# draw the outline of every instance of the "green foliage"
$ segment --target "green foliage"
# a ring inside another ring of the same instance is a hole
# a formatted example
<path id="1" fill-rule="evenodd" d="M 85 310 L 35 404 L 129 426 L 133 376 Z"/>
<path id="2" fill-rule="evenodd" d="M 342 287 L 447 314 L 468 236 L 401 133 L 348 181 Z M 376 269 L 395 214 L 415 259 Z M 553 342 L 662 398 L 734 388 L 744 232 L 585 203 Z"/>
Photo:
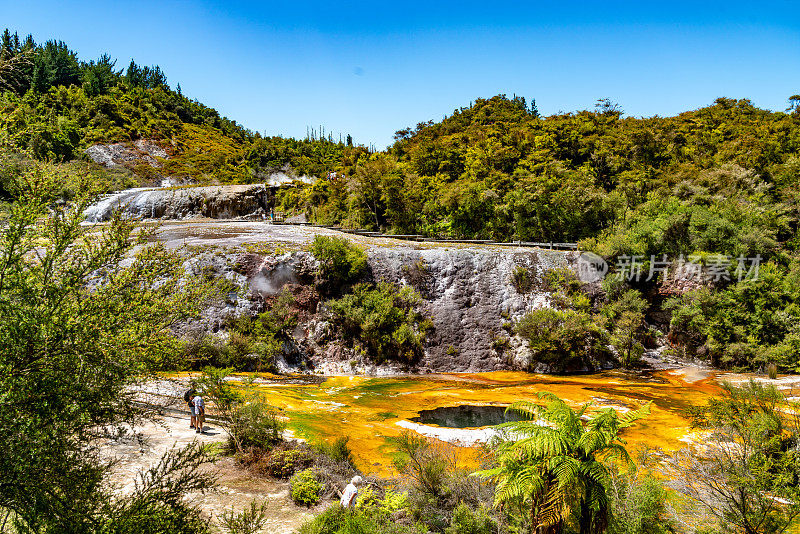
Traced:
<path id="1" fill-rule="evenodd" d="M 405 431 L 395 441 L 398 453 L 394 459 L 395 467 L 409 482 L 408 510 L 412 518 L 425 524 L 429 530 L 442 531 L 452 525 L 455 510 L 462 504 L 475 508 L 490 500 L 491 490 L 479 479 L 469 475 L 469 472 L 459 467 L 457 460 L 457 454 L 452 446 L 426 437 L 410 431 Z"/>
<path id="2" fill-rule="evenodd" d="M 218 368 L 208 367 L 203 370 L 202 376 L 196 380 L 196 387 L 215 408 L 217 421 L 227 431 L 230 448 L 240 454 L 249 449 L 267 450 L 281 441 L 286 426 L 277 409 L 268 404 L 258 393 L 246 394 L 231 384 L 229 378 L 232 370 L 228 368 Z"/>
<path id="3" fill-rule="evenodd" d="M 691 454 L 684 450 L 673 459 L 673 466 L 680 475 L 675 482 L 676 487 L 696 500 L 720 522 L 719 526 L 723 532 L 780 533 L 792 527 L 800 513 L 800 410 L 797 402 L 792 402 L 772 385 L 766 385 L 752 381 L 739 386 L 723 383 L 724 395 L 710 399 L 706 405 L 692 409 L 690 415 L 695 426 L 708 432 L 701 454 Z"/>
<path id="4" fill-rule="evenodd" d="M 325 455 L 335 462 L 340 463 L 346 463 L 350 465 L 354 465 L 354 461 L 351 450 L 348 444 L 349 440 L 349 436 L 342 436 L 335 439 L 332 443 L 322 442 L 316 445 L 315 448 L 319 453 Z"/>
<path id="5" fill-rule="evenodd" d="M 621 287 L 623 284 L 616 284 L 609 278 L 610 283 L 604 280 L 608 302 L 602 307 L 601 314 L 606 320 L 606 327 L 610 333 L 610 340 L 623 366 L 629 368 L 636 364 L 644 351 L 642 340 L 645 330 L 644 318 L 648 303 L 637 290 Z M 613 288 L 609 287 L 612 283 L 618 287 Z"/>
<path id="6" fill-rule="evenodd" d="M 231 439 L 235 441 L 237 450 L 244 450 L 250 448 L 255 448 L 263 450 L 268 450 L 283 439 L 283 432 L 286 426 L 285 422 L 280 416 L 278 410 L 257 396 L 250 396 L 246 402 L 236 404 L 230 411 L 226 429 L 229 433 Z"/>
<path id="7" fill-rule="evenodd" d="M 309 450 L 300 448 L 283 448 L 277 447 L 260 459 L 257 465 L 257 469 L 262 473 L 281 479 L 288 479 L 297 471 L 311 467 L 315 460 L 314 456 Z"/>
<path id="8" fill-rule="evenodd" d="M 421 526 L 411 526 L 397 523 L 382 516 L 373 517 L 370 510 L 347 510 L 337 503 L 324 511 L 305 524 L 298 530 L 298 534 L 422 534 L 427 531 Z"/>
<path id="9" fill-rule="evenodd" d="M 241 392 L 232 386 L 227 379 L 234 370 L 230 368 L 223 368 L 207 367 L 203 369 L 203 373 L 196 381 L 196 389 L 200 391 L 204 396 L 208 397 L 219 410 L 227 411 L 237 404 L 243 402 L 243 396 Z"/>
<path id="10" fill-rule="evenodd" d="M 189 333 L 183 340 L 183 366 L 194 370 L 209 367 L 230 368 L 237 371 L 252 371 L 261 372 L 274 370 L 274 358 L 282 349 L 282 344 L 296 324 L 296 318 L 290 312 L 286 293 L 282 293 L 273 305 L 272 309 L 262 312 L 256 317 L 244 314 L 228 319 L 225 325 L 229 336 L 224 340 L 203 331 Z"/>
<path id="11" fill-rule="evenodd" d="M 666 304 L 673 312 L 671 325 L 674 337 L 681 339 L 690 347 L 699 347 L 710 356 L 712 363 L 730 367 L 767 367 L 770 363 L 786 371 L 800 372 L 800 260 L 794 258 L 788 266 L 770 262 L 760 267 L 758 278 L 735 283 L 722 290 L 701 289 L 670 301 Z"/>
<path id="12" fill-rule="evenodd" d="M 505 432 L 506 438 L 494 444 L 495 467 L 477 473 L 496 482 L 495 504 L 509 507 L 519 514 L 518 518 L 533 531 L 539 528 L 559 530 L 568 524 L 582 534 L 601 532 L 608 526 L 610 466 L 615 459 L 631 465 L 630 458 L 619 435 L 620 431 L 649 413 L 649 404 L 620 416 L 610 408 L 593 413 L 587 423 L 582 420 L 590 405 L 586 404 L 575 410 L 553 394 L 542 392 L 537 395 L 545 404 L 523 401 L 512 404 L 510 408 L 526 418 L 521 421 L 506 423 L 497 427 Z"/>
<path id="13" fill-rule="evenodd" d="M 609 490 L 610 510 L 610 519 L 607 534 L 669 534 L 677 531 L 674 519 L 669 514 L 667 508 L 668 495 L 664 484 L 658 479 L 648 473 L 639 476 L 633 469 L 626 472 L 613 471 Z"/>
<path id="14" fill-rule="evenodd" d="M 339 290 L 341 286 L 355 282 L 365 274 L 367 267 L 367 258 L 365 252 L 345 238 L 316 235 L 312 244 L 310 250 L 319 263 L 318 276 L 322 286 L 331 291 Z"/>
<path id="15" fill-rule="evenodd" d="M 418 311 L 420 298 L 413 289 L 406 287 L 399 289 L 390 283 L 380 283 L 374 287 L 368 284 L 357 284 L 351 293 L 336 300 L 327 301 L 327 305 L 342 335 L 348 340 L 357 340 L 365 347 L 368 357 L 378 363 L 388 360 L 397 360 L 407 363 L 414 363 L 421 355 L 423 342 L 432 322 Z"/>
<path id="16" fill-rule="evenodd" d="M 398 470 L 410 477 L 418 491 L 435 498 L 441 498 L 447 491 L 447 479 L 450 473 L 456 468 L 455 457 L 445 448 L 437 446 L 430 439 L 410 431 L 404 431 L 395 441 L 399 454 L 393 461 Z"/>
<path id="17" fill-rule="evenodd" d="M 458 505 L 454 511 L 450 526 L 444 530 L 445 534 L 494 534 L 498 530 L 495 522 L 484 507 L 480 507 L 474 510 L 470 507 L 463 503 Z"/>
<path id="18" fill-rule="evenodd" d="M 223 528 L 230 534 L 258 534 L 266 524 L 268 516 L 265 502 L 258 506 L 254 499 L 248 508 L 237 514 L 232 510 L 224 511 L 220 518 Z"/>
<path id="19" fill-rule="evenodd" d="M 599 358 L 609 355 L 607 348 L 607 332 L 597 325 L 590 313 L 577 310 L 560 310 L 549 308 L 538 308 L 527 314 L 517 323 L 515 331 L 529 343 L 534 359 L 528 364 L 532 369 L 539 362 L 548 364 L 558 371 L 581 369 L 586 365 L 593 365 Z"/>
<path id="20" fill-rule="evenodd" d="M 533 355 L 528 367 L 535 368 L 537 363 L 543 363 L 560 372 L 585 368 L 595 369 L 614 355 L 624 367 L 634 367 L 644 351 L 643 340 L 647 332 L 644 321 L 647 302 L 638 291 L 611 277 L 604 279 L 602 292 L 590 297 L 574 273 L 566 268 L 548 271 L 543 284 L 551 293 L 554 308 L 538 308 L 523 316 L 514 327 L 515 332 L 528 342 Z"/>
<path id="21" fill-rule="evenodd" d="M 297 473 L 290 478 L 291 494 L 292 500 L 299 505 L 311 506 L 317 504 L 320 499 L 320 495 L 323 489 L 322 484 L 318 481 L 316 473 L 314 469 L 306 469 Z"/>
<path id="22" fill-rule="evenodd" d="M 523 294 L 529 293 L 535 287 L 535 274 L 530 271 L 532 270 L 518 266 L 512 271 L 511 280 L 512 284 L 518 293 Z"/>
<path id="23" fill-rule="evenodd" d="M 132 532 L 134 524 L 148 532 L 206 532 L 197 511 L 182 500 L 185 492 L 205 488 L 211 481 L 196 470 L 205 459 L 200 448 L 171 452 L 142 477 L 133 495 L 115 498 L 106 481 L 109 465 L 98 458 L 96 448 L 99 437 L 118 435 L 123 424 L 137 422 L 142 415 L 133 403 L 135 385 L 174 360 L 179 350 L 169 326 L 196 314 L 211 295 L 210 287 L 184 273 L 181 258 L 154 244 L 147 245 L 146 232 L 136 237 L 133 224 L 116 218 L 107 227 L 87 234 L 80 224 L 87 197 L 68 205 L 55 203 L 64 176 L 54 175 L 53 167 L 36 165 L 21 171 L 11 186 L 15 201 L 0 234 L 0 436 L 1 457 L 0 508 L 13 514 L 16 531 L 61 532 L 65 524 L 78 531 Z"/>

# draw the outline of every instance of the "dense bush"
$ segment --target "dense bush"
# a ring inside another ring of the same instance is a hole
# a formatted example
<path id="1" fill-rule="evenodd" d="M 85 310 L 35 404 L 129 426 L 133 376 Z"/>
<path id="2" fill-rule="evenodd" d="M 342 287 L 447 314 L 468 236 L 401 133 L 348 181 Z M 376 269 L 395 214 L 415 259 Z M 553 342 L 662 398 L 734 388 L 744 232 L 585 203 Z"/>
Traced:
<path id="1" fill-rule="evenodd" d="M 493 534 L 497 532 L 498 528 L 496 523 L 485 507 L 481 506 L 473 508 L 463 503 L 457 506 L 453 513 L 450 526 L 445 529 L 445 534 Z"/>
<path id="2" fill-rule="evenodd" d="M 229 420 L 227 429 L 231 440 L 235 441 L 236 450 L 244 450 L 250 448 L 256 448 L 262 450 L 268 450 L 276 444 L 282 441 L 286 423 L 281 417 L 277 409 L 270 405 L 265 401 L 256 396 L 250 396 L 247 401 L 234 405 L 228 414 Z"/>
<path id="3" fill-rule="evenodd" d="M 610 513 L 609 526 L 606 532 L 610 534 L 668 534 L 676 531 L 676 526 L 673 518 L 668 511 L 667 506 L 668 494 L 665 486 L 661 481 L 648 473 L 638 475 L 633 470 L 626 472 L 620 472 L 616 471 L 612 474 L 611 483 L 609 487 Z"/>
<path id="4" fill-rule="evenodd" d="M 611 358 L 616 358 L 625 368 L 637 365 L 644 350 L 643 342 L 648 333 L 644 319 L 647 303 L 638 290 L 633 289 L 625 283 L 610 277 L 603 281 L 602 290 L 589 295 L 574 273 L 566 269 L 557 269 L 548 272 L 543 282 L 544 286 L 550 293 L 552 306 L 533 310 L 521 318 L 514 327 L 514 332 L 527 341 L 532 357 L 528 364 L 531 370 L 539 363 L 543 363 L 558 371 L 573 371 L 585 368 L 595 369 Z"/>
<path id="5" fill-rule="evenodd" d="M 224 324 L 228 333 L 227 339 L 208 334 L 203 330 L 190 332 L 184 338 L 182 364 L 190 369 L 201 369 L 207 366 L 232 368 L 238 371 L 252 371 L 261 372 L 274 370 L 274 358 L 281 351 L 283 342 L 289 337 L 287 333 L 296 323 L 296 318 L 288 311 L 287 300 L 291 296 L 283 292 L 276 301 L 271 310 L 264 311 L 254 318 L 246 313 L 230 319 Z"/>
<path id="6" fill-rule="evenodd" d="M 298 530 L 298 534 L 417 534 L 422 534 L 426 532 L 424 526 L 405 525 L 380 517 L 373 517 L 368 510 L 347 510 L 343 508 L 339 504 L 335 504 L 305 524 Z"/>
<path id="7" fill-rule="evenodd" d="M 169 327 L 197 316 L 214 291 L 183 269 L 184 259 L 155 244 L 148 246 L 133 224 L 117 217 L 88 237 L 81 225 L 85 197 L 72 204 L 57 202 L 62 177 L 54 175 L 52 166 L 38 165 L 21 173 L 17 198 L 0 230 L 0 469 L 0 506 L 3 510 L 3 530 L 18 532 L 102 532 L 203 533 L 211 531 L 199 511 L 185 498 L 187 494 L 207 490 L 214 478 L 201 467 L 207 459 L 199 444 L 170 450 L 157 462 L 141 472 L 134 487 L 123 495 L 114 491 L 112 463 L 101 458 L 97 450 L 102 441 L 127 436 L 127 429 L 142 423 L 145 414 L 136 401 L 142 383 L 159 378 L 158 371 L 173 360 L 179 348 Z"/>
<path id="8" fill-rule="evenodd" d="M 312 466 L 316 459 L 315 455 L 309 450 L 304 448 L 288 447 L 276 447 L 267 454 L 261 457 L 256 465 L 257 470 L 262 473 L 277 478 L 284 479 L 288 479 L 298 471 L 306 469 Z"/>
<path id="9" fill-rule="evenodd" d="M 346 340 L 357 341 L 362 345 L 368 357 L 377 363 L 389 360 L 396 360 L 406 363 L 414 363 L 422 355 L 422 344 L 428 331 L 431 327 L 431 321 L 419 311 L 420 298 L 413 289 L 406 287 L 400 289 L 390 283 L 380 283 L 376 286 L 365 284 L 355 285 L 352 292 L 336 300 L 327 301 L 327 306 L 335 319 L 335 323 Z"/>
<path id="10" fill-rule="evenodd" d="M 761 266 L 758 279 L 740 281 L 720 290 L 701 289 L 668 302 L 667 306 L 673 310 L 672 321 L 672 337 L 694 350 L 701 349 L 718 365 L 743 368 L 755 366 L 766 369 L 771 363 L 786 371 L 800 372 L 800 261 L 795 259 L 787 266 L 771 262 Z"/>
<path id="11" fill-rule="evenodd" d="M 290 480 L 291 492 L 291 497 L 294 502 L 299 505 L 312 506 L 319 502 L 323 488 L 323 485 L 318 481 L 315 469 L 305 469 L 292 476 Z"/>
<path id="12" fill-rule="evenodd" d="M 590 313 L 579 310 L 560 310 L 549 308 L 538 308 L 525 315 L 516 325 L 515 332 L 528 342 L 534 358 L 529 364 L 532 369 L 539 362 L 552 366 L 556 371 L 577 370 L 587 365 L 593 366 L 602 358 L 610 356 L 607 346 L 608 342 L 607 332 L 598 325 Z"/>
<path id="13" fill-rule="evenodd" d="M 321 287 L 330 292 L 340 291 L 342 285 L 353 283 L 360 279 L 365 274 L 367 267 L 367 258 L 365 252 L 345 238 L 316 235 L 310 250 L 319 263 L 318 276 Z"/>
<path id="14" fill-rule="evenodd" d="M 511 283 L 518 293 L 523 294 L 529 293 L 535 287 L 535 274 L 530 269 L 518 266 L 513 269 L 511 276 Z"/>
<path id="15" fill-rule="evenodd" d="M 349 436 L 342 436 L 335 439 L 332 443 L 322 442 L 315 446 L 316 451 L 326 456 L 335 462 L 340 463 L 344 463 L 354 465 L 354 461 L 351 450 L 348 444 L 349 440 Z"/>
<path id="16" fill-rule="evenodd" d="M 196 381 L 196 387 L 207 400 L 209 408 L 213 406 L 214 414 L 217 421 L 227 433 L 230 449 L 238 454 L 242 454 L 253 449 L 257 451 L 266 451 L 282 441 L 282 435 L 286 425 L 278 410 L 269 404 L 257 393 L 249 393 L 233 386 L 228 379 L 233 369 L 207 367 L 200 378 Z"/>
<path id="17" fill-rule="evenodd" d="M 434 440 L 407 430 L 395 440 L 398 453 L 394 461 L 399 473 L 405 477 L 408 488 L 408 512 L 411 519 L 425 524 L 431 530 L 440 532 L 453 525 L 453 518 L 458 507 L 464 505 L 474 509 L 491 501 L 492 488 L 481 479 L 471 475 L 469 471 L 459 465 L 457 454 L 451 445 Z M 455 522 L 470 522 L 462 516 Z"/>

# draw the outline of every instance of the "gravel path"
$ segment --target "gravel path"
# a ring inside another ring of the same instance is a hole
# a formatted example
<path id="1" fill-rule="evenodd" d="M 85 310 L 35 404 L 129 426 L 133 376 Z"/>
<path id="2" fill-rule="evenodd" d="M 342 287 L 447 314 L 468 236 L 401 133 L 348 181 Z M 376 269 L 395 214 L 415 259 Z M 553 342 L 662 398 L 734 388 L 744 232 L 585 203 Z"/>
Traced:
<path id="1" fill-rule="evenodd" d="M 203 494 L 191 494 L 187 497 L 202 510 L 204 516 L 215 523 L 224 511 L 233 509 L 238 512 L 249 506 L 251 501 L 266 504 L 268 520 L 263 532 L 277 534 L 294 532 L 303 522 L 314 515 L 315 511 L 295 506 L 289 496 L 289 483 L 282 481 L 256 477 L 237 467 L 232 458 L 224 458 L 207 467 L 219 477 L 217 486 L 210 492 Z M 207 434 L 198 434 L 188 427 L 188 417 L 184 418 L 165 416 L 136 428 L 138 438 L 128 438 L 106 443 L 101 450 L 104 458 L 117 460 L 109 480 L 118 492 L 127 493 L 131 491 L 140 472 L 156 464 L 163 454 L 174 447 L 184 447 L 196 441 L 206 444 L 226 441 L 226 433 L 214 424 L 207 426 Z"/>

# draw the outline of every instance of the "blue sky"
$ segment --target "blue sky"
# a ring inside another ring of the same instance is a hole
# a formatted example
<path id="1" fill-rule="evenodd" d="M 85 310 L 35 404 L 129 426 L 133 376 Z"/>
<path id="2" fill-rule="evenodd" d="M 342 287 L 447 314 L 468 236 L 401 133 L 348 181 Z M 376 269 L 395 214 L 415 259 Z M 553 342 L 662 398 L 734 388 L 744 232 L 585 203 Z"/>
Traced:
<path id="1" fill-rule="evenodd" d="M 542 114 L 593 108 L 597 98 L 611 98 L 631 116 L 669 115 L 710 104 L 718 96 L 749 98 L 760 107 L 783 111 L 790 95 L 800 93 L 800 19 L 796 2 L 609 1 L 601 2 L 449 2 L 187 2 L 85 2 L 0 0 L 0 24 L 41 41 L 52 38 L 64 40 L 86 60 L 108 51 L 122 68 L 134 57 L 139 64 L 160 64 L 173 88 L 179 81 L 185 94 L 215 108 L 249 128 L 272 135 L 304 137 L 308 126 L 323 126 L 335 135 L 351 133 L 357 142 L 384 148 L 398 129 L 431 119 L 436 120 L 475 99 L 503 93 L 535 98 Z"/>

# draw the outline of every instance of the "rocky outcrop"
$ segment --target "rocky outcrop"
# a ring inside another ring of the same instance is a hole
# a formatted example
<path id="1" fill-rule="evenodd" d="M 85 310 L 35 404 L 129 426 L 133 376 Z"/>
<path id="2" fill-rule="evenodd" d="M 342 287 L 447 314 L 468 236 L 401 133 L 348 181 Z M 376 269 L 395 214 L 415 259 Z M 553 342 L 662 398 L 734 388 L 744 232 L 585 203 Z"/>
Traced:
<path id="1" fill-rule="evenodd" d="M 424 346 L 424 357 L 411 369 L 389 364 L 376 368 L 360 353 L 341 344 L 334 334 L 335 330 L 312 284 L 316 262 L 308 252 L 297 252 L 274 256 L 242 254 L 224 261 L 192 258 L 194 272 L 208 272 L 210 264 L 214 271 L 234 282 L 241 288 L 239 294 L 232 293 L 228 303 L 207 311 L 205 318 L 208 330 L 220 327 L 226 314 L 255 313 L 268 308 L 280 290 L 287 289 L 294 297 L 298 325 L 279 360 L 281 368 L 286 370 L 297 364 L 328 374 L 357 372 L 375 374 L 409 371 L 424 372 L 470 372 L 529 368 L 530 353 L 525 342 L 513 334 L 511 326 L 531 309 L 550 305 L 551 294 L 535 288 L 525 294 L 517 291 L 511 281 L 514 270 L 521 267 L 529 270 L 540 280 L 549 269 L 574 266 L 574 253 L 556 251 L 497 248 L 436 248 L 416 250 L 404 247 L 374 247 L 369 251 L 368 260 L 372 280 L 414 287 L 423 298 L 423 309 L 433 322 L 433 328 Z M 537 372 L 553 372 L 545 366 L 539 366 Z M 578 372 L 591 370 L 577 367 L 568 371 Z"/>
<path id="2" fill-rule="evenodd" d="M 434 323 L 434 329 L 428 341 L 422 366 L 433 371 L 488 371 L 528 366 L 528 352 L 524 343 L 510 333 L 509 326 L 533 308 L 549 305 L 549 295 L 543 291 L 533 290 L 527 293 L 519 293 L 511 283 L 512 273 L 518 267 L 528 269 L 540 278 L 550 269 L 568 266 L 568 253 L 554 251 L 516 251 L 498 248 L 493 250 L 478 249 L 382 250 L 373 251 L 369 256 L 370 266 L 375 280 L 414 286 L 425 299 L 425 306 Z"/>
<path id="3" fill-rule="evenodd" d="M 86 153 L 94 162 L 107 168 L 122 166 L 132 167 L 143 162 L 155 168 L 161 167 L 160 159 L 168 159 L 168 152 L 153 141 L 141 139 L 130 143 L 97 144 L 86 149 Z"/>
<path id="4" fill-rule="evenodd" d="M 262 185 L 228 185 L 222 186 L 171 188 L 154 189 L 150 188 L 131 189 L 110 195 L 84 211 L 87 222 L 99 222 L 109 220 L 115 211 L 121 210 L 125 217 L 140 219 L 181 219 L 189 217 L 200 217 L 226 219 L 243 217 L 258 218 L 267 216 L 271 195 L 271 189 Z"/>

